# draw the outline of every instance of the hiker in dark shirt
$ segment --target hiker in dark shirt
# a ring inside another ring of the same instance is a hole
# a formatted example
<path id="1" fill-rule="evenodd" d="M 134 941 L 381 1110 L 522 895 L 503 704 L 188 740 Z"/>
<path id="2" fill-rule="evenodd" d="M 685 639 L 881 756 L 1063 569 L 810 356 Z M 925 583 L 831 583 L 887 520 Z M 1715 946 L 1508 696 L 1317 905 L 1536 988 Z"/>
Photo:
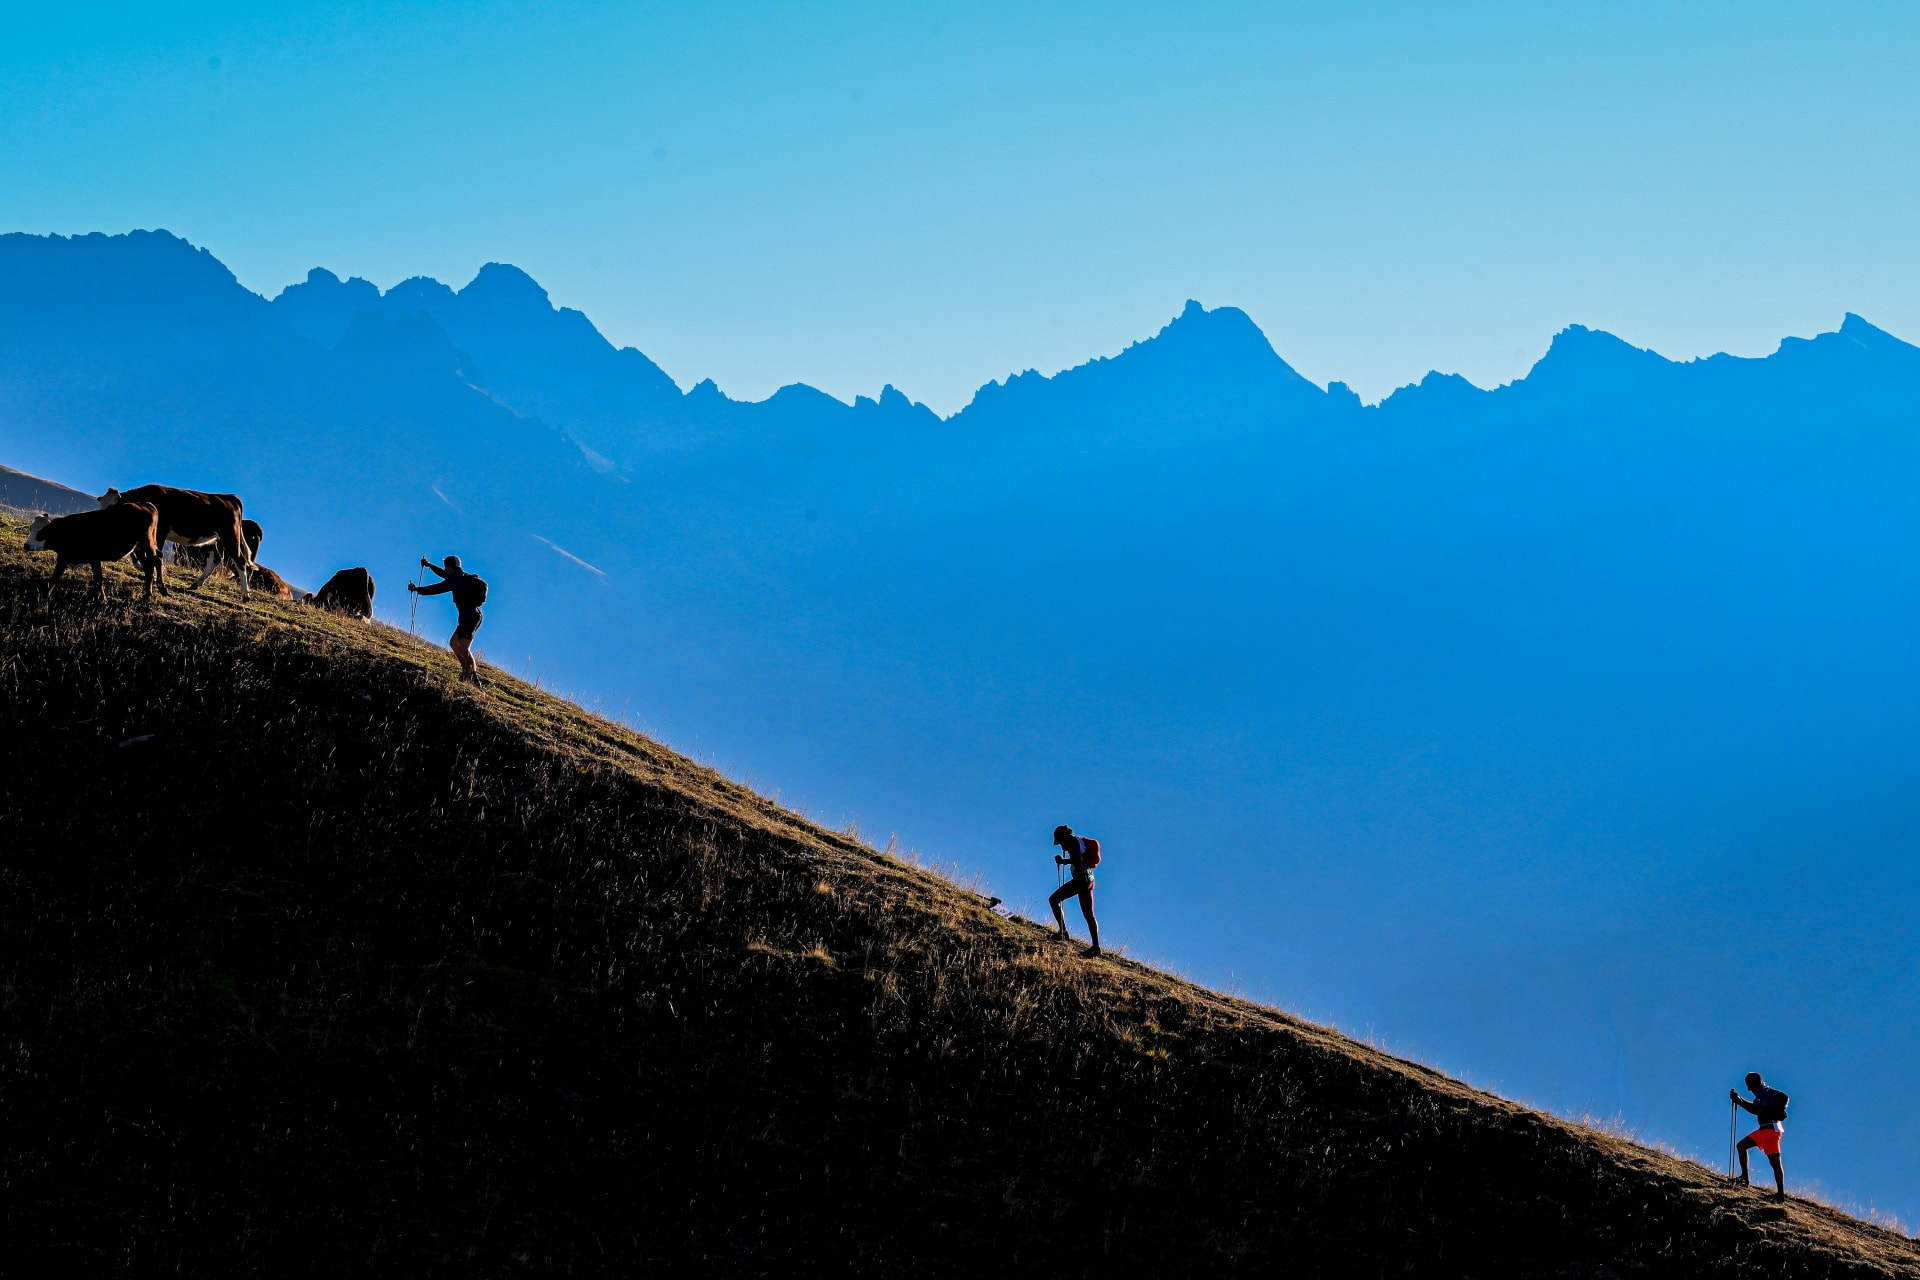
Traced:
<path id="1" fill-rule="evenodd" d="M 1768 1087 L 1757 1071 L 1746 1074 L 1745 1082 L 1753 1097 L 1751 1102 L 1740 1097 L 1737 1090 L 1730 1090 L 1730 1098 L 1733 1104 L 1753 1114 L 1759 1124 L 1755 1130 L 1740 1140 L 1737 1148 L 1741 1181 L 1750 1185 L 1749 1166 L 1749 1151 L 1757 1147 L 1767 1155 L 1775 1177 L 1777 1198 L 1784 1198 L 1784 1173 L 1780 1151 L 1789 1096 L 1785 1092 Z"/>
<path id="2" fill-rule="evenodd" d="M 1065 940 L 1069 935 L 1061 905 L 1070 898 L 1077 896 L 1090 934 L 1091 945 L 1087 955 L 1102 955 L 1093 902 L 1094 881 L 1093 868 L 1100 860 L 1099 843 L 1096 839 L 1077 837 L 1069 826 L 1061 825 L 1055 829 L 1053 843 L 1064 851 L 1065 856 L 1055 855 L 1055 864 L 1070 868 L 1069 877 L 1048 899 L 1057 923 L 1057 938 Z"/>
<path id="3" fill-rule="evenodd" d="M 487 597 L 487 586 L 483 579 L 464 571 L 458 556 L 448 555 L 442 568 L 423 556 L 419 564 L 437 575 L 442 581 L 424 588 L 408 583 L 408 590 L 422 596 L 450 594 L 458 611 L 456 628 L 448 643 L 461 664 L 463 682 L 482 684 L 471 650 L 472 640 L 482 622 L 482 607 Z"/>

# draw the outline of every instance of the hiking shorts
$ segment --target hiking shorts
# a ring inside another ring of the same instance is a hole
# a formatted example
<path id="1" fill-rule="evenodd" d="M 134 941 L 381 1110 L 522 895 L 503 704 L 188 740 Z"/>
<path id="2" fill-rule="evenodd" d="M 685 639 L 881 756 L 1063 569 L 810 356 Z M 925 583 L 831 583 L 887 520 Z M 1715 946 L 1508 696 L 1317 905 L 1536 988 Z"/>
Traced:
<path id="1" fill-rule="evenodd" d="M 482 610 L 474 609 L 470 611 L 463 611 L 459 614 L 457 627 L 453 637 L 471 641 L 483 621 Z"/>
<path id="2" fill-rule="evenodd" d="M 1094 879 L 1090 873 L 1081 873 L 1070 877 L 1050 898 L 1050 902 L 1064 902 L 1070 897 L 1077 896 L 1080 900 L 1083 910 L 1091 915 L 1093 900 Z"/>
<path id="3" fill-rule="evenodd" d="M 1770 1156 L 1777 1156 L 1781 1155 L 1782 1130 L 1776 1126 L 1769 1125 L 1758 1128 L 1746 1137 L 1761 1151 Z"/>

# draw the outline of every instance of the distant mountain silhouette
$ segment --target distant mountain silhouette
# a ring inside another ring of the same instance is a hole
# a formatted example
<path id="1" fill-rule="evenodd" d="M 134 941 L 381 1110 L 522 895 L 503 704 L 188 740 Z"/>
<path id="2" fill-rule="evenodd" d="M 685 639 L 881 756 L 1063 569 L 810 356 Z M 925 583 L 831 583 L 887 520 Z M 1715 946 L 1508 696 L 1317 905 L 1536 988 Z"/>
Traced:
<path id="1" fill-rule="evenodd" d="M 1190 299 L 1181 313 L 1153 338 L 1135 344 L 1115 357 L 1097 359 L 1049 378 L 1032 371 L 981 388 L 958 417 L 963 422 L 1039 425 L 1066 420 L 1097 420 L 1108 423 L 1164 426 L 1217 417 L 1279 419 L 1296 418 L 1353 406 L 1309 383 L 1282 360 L 1244 312 L 1230 307 L 1208 311 Z"/>
<path id="2" fill-rule="evenodd" d="M 276 297 L 272 304 L 293 330 L 327 348 L 337 345 L 359 315 L 430 317 L 460 352 L 462 375 L 516 413 L 553 424 L 586 449 L 597 463 L 630 462 L 662 449 L 682 449 L 742 423 L 745 406 L 723 398 L 709 382 L 685 395 L 659 367 L 634 348 L 614 348 L 579 310 L 553 307 L 544 289 L 518 268 L 497 263 L 486 266 L 459 292 L 423 276 L 406 280 L 383 293 L 358 277 L 347 282 L 320 268 Z M 873 413 L 888 421 L 934 416 L 888 387 L 878 402 L 862 398 L 852 407 L 805 387 L 769 401 L 764 416 L 812 421 Z"/>
<path id="3" fill-rule="evenodd" d="M 991 383 L 945 421 L 894 388 L 850 405 L 801 384 L 743 403 L 704 379 L 683 392 L 641 352 L 617 349 L 515 268 L 492 264 L 458 291 L 420 279 L 387 290 L 317 271 L 268 303 L 211 256 L 163 232 L 0 239 L 0 462 L 89 491 L 155 480 L 239 492 L 273 539 L 275 568 L 301 582 L 367 563 L 394 618 L 419 555 L 459 552 L 493 584 L 482 652 L 626 711 L 669 742 L 980 871 L 1013 902 L 1034 877 L 1034 836 L 1064 819 L 1117 840 L 1101 906 L 1158 955 L 1178 945 L 1202 977 L 1262 974 L 1274 999 L 1389 1036 L 1395 1045 L 1547 1105 L 1624 1116 L 1650 1135 L 1706 1152 L 1725 1139 L 1716 1097 L 1756 1062 L 1822 1117 L 1796 1131 L 1795 1177 L 1916 1215 L 1920 1183 L 1900 1154 L 1920 1141 L 1920 1118 L 1876 1114 L 1920 1048 L 1909 937 L 1919 905 L 1920 723 L 1920 350 L 1856 317 L 1762 357 L 1673 361 L 1596 330 L 1567 327 L 1526 377 L 1490 390 L 1438 372 L 1372 406 L 1299 377 L 1242 311 L 1189 304 L 1159 333 L 1105 359 Z"/>
<path id="4" fill-rule="evenodd" d="M 579 311 L 553 308 L 544 290 L 517 268 L 490 263 L 459 293 L 426 277 L 407 280 L 382 295 L 370 282 L 356 278 L 345 282 L 317 267 L 304 283 L 286 288 L 272 303 L 293 329 L 329 349 L 338 344 L 358 315 L 378 315 L 394 321 L 411 315 L 430 318 L 463 354 L 462 373 L 515 412 L 556 424 L 588 448 L 610 453 L 631 452 L 636 432 L 648 424 L 660 429 L 679 420 L 681 394 L 664 372 L 633 348 L 615 350 Z"/>
<path id="5" fill-rule="evenodd" d="M 95 508 L 97 504 L 94 496 L 0 465 L 0 507 L 29 518 L 42 513 L 61 515 Z"/>

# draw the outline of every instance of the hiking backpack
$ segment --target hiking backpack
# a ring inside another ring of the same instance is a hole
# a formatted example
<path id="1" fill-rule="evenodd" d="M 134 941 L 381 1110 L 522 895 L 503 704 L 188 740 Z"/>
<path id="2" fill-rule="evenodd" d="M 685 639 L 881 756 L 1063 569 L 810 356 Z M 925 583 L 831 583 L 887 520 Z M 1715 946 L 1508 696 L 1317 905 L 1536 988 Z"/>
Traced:
<path id="1" fill-rule="evenodd" d="M 470 582 L 473 595 L 473 603 L 476 608 L 486 603 L 488 592 L 488 587 L 486 581 L 476 575 L 466 575 Z"/>
<path id="2" fill-rule="evenodd" d="M 1085 867 L 1090 869 L 1099 866 L 1101 859 L 1100 843 L 1095 837 L 1080 837 L 1082 848 L 1081 864 Z"/>

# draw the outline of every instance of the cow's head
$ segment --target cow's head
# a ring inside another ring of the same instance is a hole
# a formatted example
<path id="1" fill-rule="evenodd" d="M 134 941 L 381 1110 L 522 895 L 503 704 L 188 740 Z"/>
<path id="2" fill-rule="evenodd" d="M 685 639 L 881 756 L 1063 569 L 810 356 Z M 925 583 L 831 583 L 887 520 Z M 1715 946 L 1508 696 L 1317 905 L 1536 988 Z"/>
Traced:
<path id="1" fill-rule="evenodd" d="M 122 500 L 122 493 L 116 488 L 111 487 L 96 499 L 99 506 L 103 508 L 119 505 Z"/>
<path id="2" fill-rule="evenodd" d="M 42 538 L 43 533 L 53 522 L 53 517 L 49 514 L 41 514 L 32 520 L 25 548 L 29 551 L 43 551 L 48 549 Z"/>

